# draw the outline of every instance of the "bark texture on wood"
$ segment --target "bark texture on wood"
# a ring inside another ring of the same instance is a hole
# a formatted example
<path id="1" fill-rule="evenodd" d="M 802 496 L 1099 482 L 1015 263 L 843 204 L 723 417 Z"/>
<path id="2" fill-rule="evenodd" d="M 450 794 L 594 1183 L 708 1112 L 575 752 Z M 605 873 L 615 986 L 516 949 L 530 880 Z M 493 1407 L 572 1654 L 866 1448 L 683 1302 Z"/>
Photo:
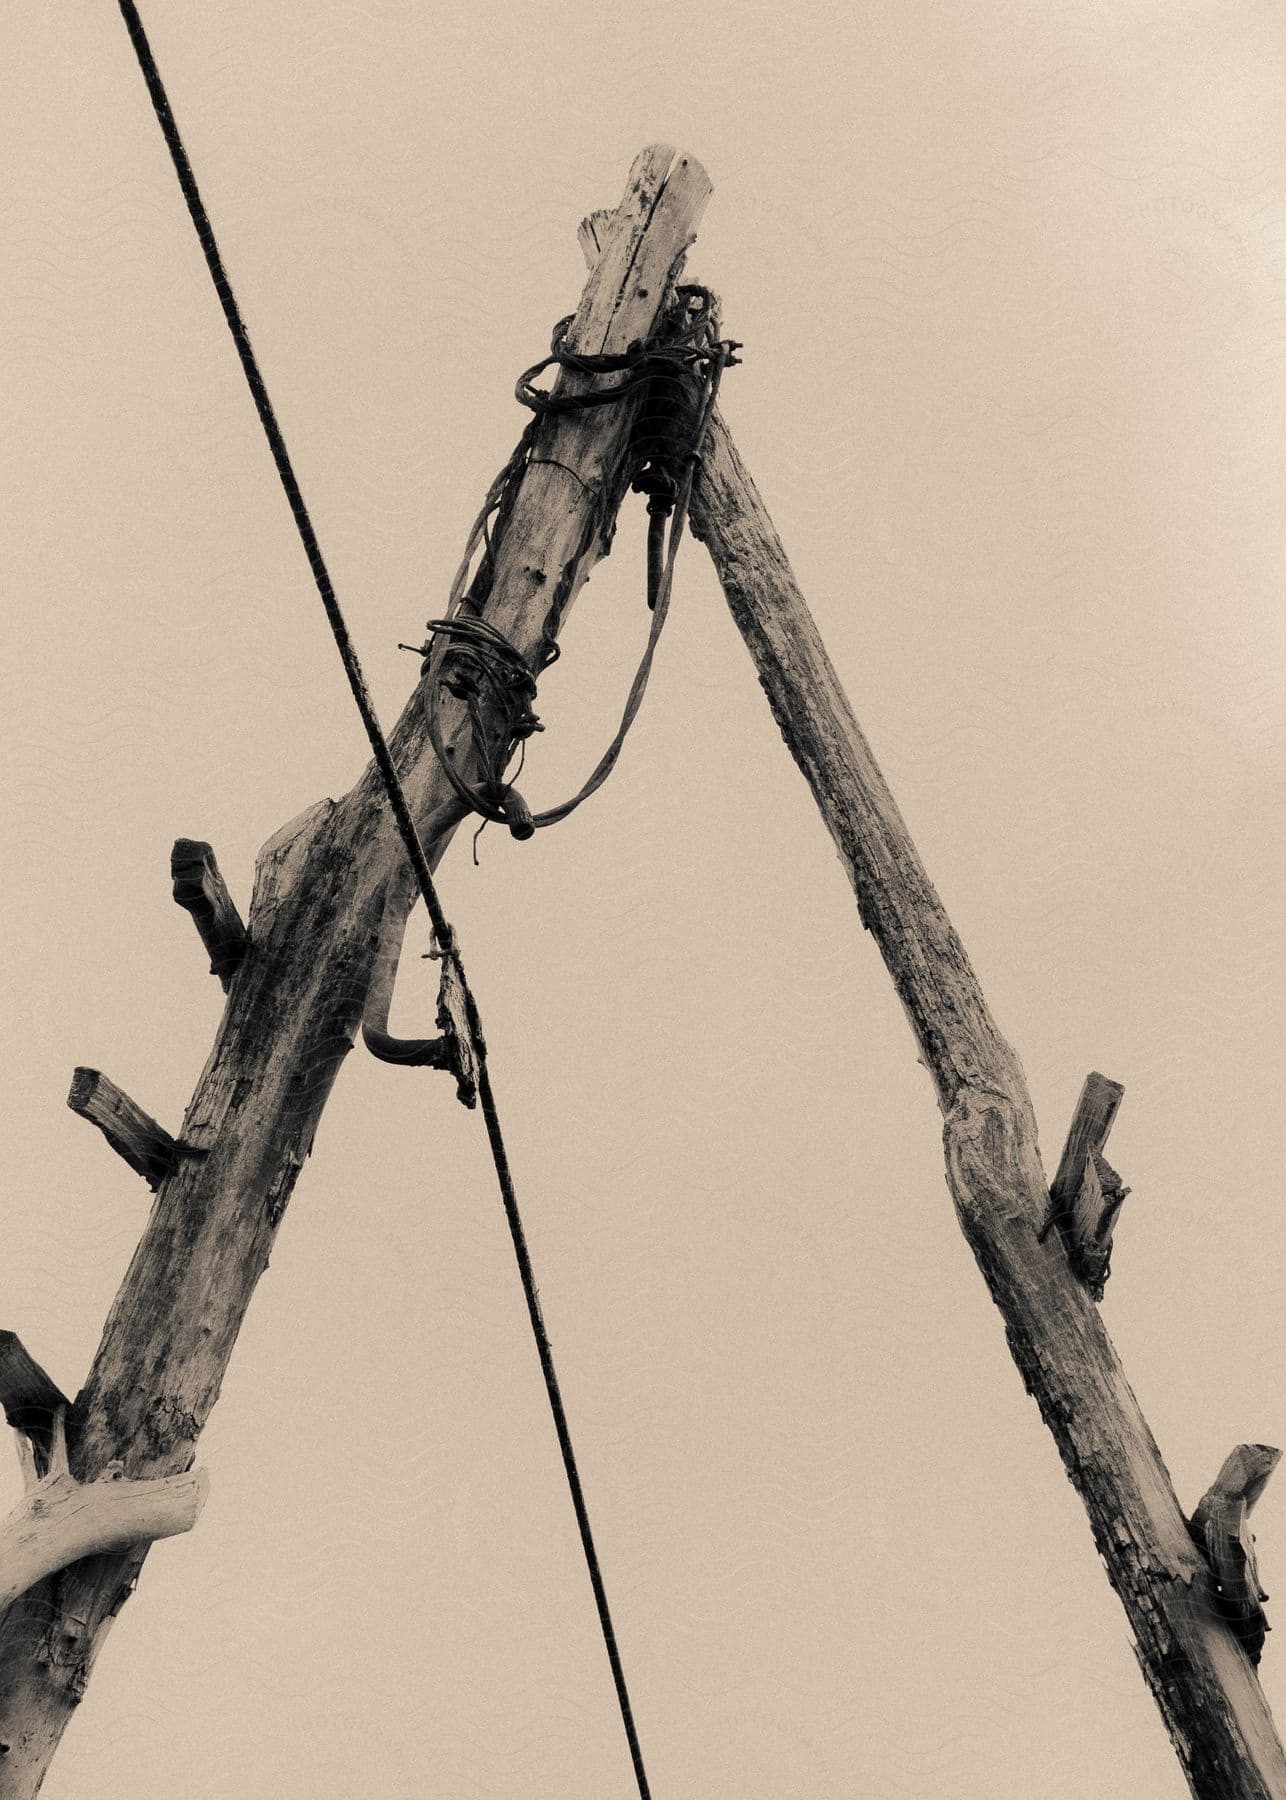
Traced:
<path id="1" fill-rule="evenodd" d="M 183 1123 L 182 1143 L 205 1154 L 184 1157 L 162 1185 L 68 1425 L 72 1472 L 87 1481 L 119 1458 L 129 1476 L 141 1479 L 183 1472 L 218 1393 L 227 1361 L 341 1061 L 362 1021 L 390 907 L 400 927 L 415 889 L 401 879 L 406 859 L 373 766 L 342 801 L 324 800 L 277 833 L 259 854 L 248 923 L 249 949 L 232 979 L 218 1036 Z M 533 663 L 610 541 L 626 479 L 625 456 L 634 402 L 543 419 L 519 491 L 496 531 L 496 552 L 473 585 L 483 613 Z M 29 1800 L 36 1792 L 114 1616 L 132 1588 L 143 1553 L 90 1558 L 50 1578 L 0 1620 L 0 1800 Z M 568 335 L 569 347 L 588 353 L 619 352 L 652 334 L 711 191 L 701 165 L 664 144 L 640 153 Z M 392 751 L 432 864 L 438 861 L 462 813 L 429 743 L 417 692 L 390 737 Z M 444 733 L 467 777 L 480 778 L 462 707 L 443 695 Z M 566 374 L 559 386 L 594 385 L 594 378 Z"/>
<path id="2" fill-rule="evenodd" d="M 219 978 L 225 992 L 246 951 L 247 937 L 245 927 L 220 871 L 211 846 L 203 841 L 180 839 L 174 843 L 171 855 L 171 871 L 174 899 L 179 906 L 190 913 L 210 957 L 210 971 Z"/>
<path id="3" fill-rule="evenodd" d="M 65 1415 L 69 1403 L 57 1385 L 35 1361 L 15 1333 L 3 1329 L 0 1333 L 0 1405 L 10 1426 L 27 1438 L 31 1445 L 37 1473 L 42 1476 L 49 1468 L 57 1414 Z"/>
<path id="4" fill-rule="evenodd" d="M 173 1137 L 109 1079 L 96 1070 L 79 1067 L 74 1072 L 67 1103 L 70 1110 L 97 1126 L 111 1146 L 134 1171 L 143 1176 L 154 1189 L 174 1170 L 181 1155 L 180 1147 Z"/>
<path id="5" fill-rule="evenodd" d="M 1262 1605 L 1269 1597 L 1260 1583 L 1248 1517 L 1282 1455 L 1276 1447 L 1255 1444 L 1237 1446 L 1226 1458 L 1214 1483 L 1199 1502 L 1190 1522 L 1190 1532 L 1209 1563 L 1216 1582 L 1220 1610 L 1253 1662 L 1259 1663 L 1269 1625 Z"/>
<path id="6" fill-rule="evenodd" d="M 874 936 L 906 1010 L 944 1115 L 947 1176 L 960 1221 L 1003 1319 L 1012 1355 L 1058 1446 L 1135 1636 L 1138 1660 L 1164 1718 L 1193 1791 L 1202 1800 L 1286 1800 L 1286 1760 L 1251 1661 L 1218 1614 L 1210 1571 L 1192 1542 L 1164 1464 L 1095 1307 L 1070 1268 L 1059 1233 L 1042 1234 L 1050 1199 L 1038 1152 L 1036 1122 L 1021 1067 L 993 1021 L 975 976 L 849 706 L 766 510 L 721 418 L 716 415 L 692 499 L 692 530 L 706 543 L 784 738 L 813 793 L 854 887 L 860 916 Z"/>
<path id="7" fill-rule="evenodd" d="M 1093 1153 L 1102 1153 L 1124 1095 L 1124 1087 L 1094 1071 L 1087 1076 L 1078 1100 L 1051 1188 L 1051 1195 L 1056 1211 L 1071 1211 L 1080 1189 L 1086 1165 Z"/>
<path id="8" fill-rule="evenodd" d="M 1124 1094 L 1123 1086 L 1091 1071 L 1081 1091 L 1051 1189 L 1051 1205 L 1046 1230 L 1057 1229 L 1063 1233 L 1072 1266 L 1096 1301 L 1102 1299 L 1109 1274 L 1114 1225 L 1128 1192 L 1102 1152 Z"/>

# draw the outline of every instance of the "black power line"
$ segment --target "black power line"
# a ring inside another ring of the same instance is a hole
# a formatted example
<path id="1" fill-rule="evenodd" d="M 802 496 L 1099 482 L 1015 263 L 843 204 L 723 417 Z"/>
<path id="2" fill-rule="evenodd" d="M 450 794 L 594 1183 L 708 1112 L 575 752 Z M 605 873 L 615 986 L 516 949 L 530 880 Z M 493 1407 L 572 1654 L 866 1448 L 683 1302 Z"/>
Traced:
<path id="1" fill-rule="evenodd" d="M 420 886 L 439 947 L 454 960 L 465 993 L 469 1025 L 478 1066 L 478 1086 L 489 1142 L 559 1444 L 641 1800 L 651 1799 L 619 1651 L 536 1286 L 489 1075 L 476 1005 L 466 984 L 455 940 L 441 907 L 428 860 L 374 706 L 279 425 L 236 300 L 147 36 L 133 0 L 118 0 L 120 8 L 283 487 L 403 842 Z"/>

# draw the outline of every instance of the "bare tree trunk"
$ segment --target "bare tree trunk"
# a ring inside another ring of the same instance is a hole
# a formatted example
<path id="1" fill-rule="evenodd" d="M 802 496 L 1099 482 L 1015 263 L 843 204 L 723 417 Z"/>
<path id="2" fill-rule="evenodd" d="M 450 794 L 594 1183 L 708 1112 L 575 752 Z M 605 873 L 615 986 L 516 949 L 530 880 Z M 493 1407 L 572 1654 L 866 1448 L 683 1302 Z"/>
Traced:
<path id="1" fill-rule="evenodd" d="M 784 738 L 810 786 L 852 882 L 862 920 L 876 940 L 906 1010 L 944 1115 L 947 1177 L 962 1227 L 1002 1315 L 1014 1360 L 1053 1434 L 1136 1638 L 1136 1654 L 1198 1800 L 1286 1800 L 1286 1760 L 1251 1660 L 1219 1610 L 1209 1565 L 1194 1543 L 1161 1457 L 1091 1297 L 1070 1264 L 1064 1232 L 1046 1230 L 1051 1203 L 1037 1148 L 1036 1122 L 1020 1064 L 995 1025 L 968 961 L 843 693 L 772 523 L 720 417 L 716 416 L 691 503 L 692 530 L 707 546 Z M 1238 1466 L 1271 1468 L 1276 1453 L 1249 1445 Z"/>
<path id="2" fill-rule="evenodd" d="M 108 1141 L 131 1144 L 158 1189 L 152 1213 L 107 1322 L 91 1371 L 67 1423 L 71 1475 L 87 1483 L 117 1460 L 128 1478 L 160 1478 L 187 1470 L 333 1082 L 359 1028 L 379 957 L 397 949 L 413 886 L 405 880 L 405 856 L 373 767 L 343 800 L 321 802 L 272 838 L 259 855 L 245 944 L 232 905 L 199 846 L 181 840 L 176 859 L 177 898 L 192 911 L 229 992 L 218 1036 L 176 1141 L 115 1089 L 80 1076 L 81 1110 L 112 1130 Z M 575 594 L 608 546 L 625 480 L 624 466 L 634 404 L 629 402 L 546 418 L 490 563 L 483 616 L 534 663 L 541 642 L 556 635 Z M 30 1588 L 0 1618 L 0 1800 L 29 1800 L 38 1790 L 112 1620 L 136 1581 L 147 1546 L 76 1562 Z M 589 354 L 621 352 L 652 334 L 711 192 L 701 165 L 659 144 L 639 155 L 568 336 L 568 348 Z M 436 864 L 462 814 L 429 744 L 417 693 L 392 734 L 393 753 L 430 859 Z M 463 709 L 443 696 L 442 721 L 463 773 L 479 778 Z M 564 375 L 565 388 L 595 385 L 582 375 Z"/>

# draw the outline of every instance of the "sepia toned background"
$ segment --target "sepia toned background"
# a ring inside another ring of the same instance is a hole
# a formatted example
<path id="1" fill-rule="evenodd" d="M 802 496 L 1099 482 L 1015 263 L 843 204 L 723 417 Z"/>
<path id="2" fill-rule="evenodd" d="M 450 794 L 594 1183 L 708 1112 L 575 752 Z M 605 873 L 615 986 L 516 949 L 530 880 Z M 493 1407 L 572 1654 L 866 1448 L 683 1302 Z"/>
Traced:
<path id="1" fill-rule="evenodd" d="M 395 647 L 438 613 L 478 501 L 524 424 L 511 387 L 582 289 L 577 220 L 619 197 L 633 155 L 659 137 L 701 158 L 716 185 L 690 271 L 719 290 L 745 352 L 723 401 L 876 753 L 1031 1084 L 1049 1164 L 1089 1068 L 1127 1085 L 1109 1153 L 1131 1187 L 1104 1316 L 1188 1507 L 1237 1440 L 1286 1441 L 1286 1225 L 1281 1221 L 1286 443 L 1286 23 L 1265 3 L 1043 9 L 1000 2 L 616 8 L 395 0 L 144 0 L 142 9 L 338 587 L 389 723 L 416 669 Z M 610 786 L 571 821 L 524 846 L 488 829 L 473 868 L 463 833 L 441 877 L 479 995 L 536 1268 L 657 1800 L 1178 1799 L 1185 1789 L 1084 1521 L 951 1213 L 931 1086 L 811 800 L 782 747 L 700 545 L 687 546 L 648 702 Z M 73 1065 L 98 1065 L 175 1130 L 216 1028 L 221 996 L 167 880 L 173 838 L 208 837 L 244 905 L 259 844 L 363 766 L 361 734 L 115 4 L 6 9 L 0 124 L 3 363 L 3 1266 L 0 1315 L 68 1391 L 78 1388 L 147 1212 L 148 1192 L 62 1104 Z M 155 1549 L 46 1782 L 48 1800 L 628 1799 L 632 1780 L 483 1133 L 442 1079 L 353 1056 L 343 1070 L 199 1450 L 212 1493 L 196 1532 Z M 523 788 L 538 807 L 577 787 L 612 732 L 646 629 L 638 503 L 571 617 Z M 1265 1585 L 1286 1593 L 1286 1477 L 1256 1513 Z M 434 992 L 410 954 L 394 1026 L 426 1030 Z M 1286 1611 L 1262 1677 L 1286 1712 Z"/>

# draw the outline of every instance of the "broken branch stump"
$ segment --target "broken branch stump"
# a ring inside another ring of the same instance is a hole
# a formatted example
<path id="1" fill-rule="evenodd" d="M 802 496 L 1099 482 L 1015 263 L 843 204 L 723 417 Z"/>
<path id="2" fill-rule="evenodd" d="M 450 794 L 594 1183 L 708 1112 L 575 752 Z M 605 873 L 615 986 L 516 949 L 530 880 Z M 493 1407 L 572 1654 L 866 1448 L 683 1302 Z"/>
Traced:
<path id="1" fill-rule="evenodd" d="M 174 901 L 191 915 L 210 958 L 210 969 L 226 991 L 248 948 L 248 934 L 220 871 L 210 844 L 183 838 L 176 840 L 170 857 Z"/>
<path id="2" fill-rule="evenodd" d="M 1249 1515 L 1281 1457 L 1281 1451 L 1268 1445 L 1238 1445 L 1226 1458 L 1214 1483 L 1197 1505 L 1190 1522 L 1190 1532 L 1209 1563 L 1216 1582 L 1219 1611 L 1256 1665 L 1260 1660 L 1268 1625 L 1262 1605 L 1269 1597 L 1260 1584 L 1253 1538 L 1248 1526 Z"/>
<path id="3" fill-rule="evenodd" d="M 1044 1232 L 1050 1200 L 1038 1153 L 1035 1116 L 1020 1064 L 993 1021 L 978 981 L 856 721 L 766 509 L 717 412 L 691 499 L 693 533 L 705 542 L 782 734 L 813 793 L 854 889 L 860 918 L 871 931 L 904 1005 L 942 1111 L 948 1181 L 963 1229 L 1002 1316 L 1013 1357 L 1053 1436 L 1135 1635 L 1138 1659 L 1197 1800 L 1286 1800 L 1286 1759 L 1251 1660 L 1219 1614 L 1210 1570 L 1191 1539 L 1163 1461 L 1093 1302 L 1070 1269 L 1058 1237 Z"/>
<path id="4" fill-rule="evenodd" d="M 69 1109 L 98 1127 L 111 1146 L 134 1171 L 143 1176 L 154 1189 L 174 1170 L 183 1152 L 176 1140 L 109 1079 L 96 1070 L 79 1066 L 74 1072 L 67 1102 Z"/>
<path id="5" fill-rule="evenodd" d="M 1110 1268 L 1113 1229 L 1128 1191 L 1102 1153 L 1124 1093 L 1122 1085 L 1092 1071 L 1082 1088 L 1050 1191 L 1050 1212 L 1042 1237 L 1055 1228 L 1063 1234 L 1072 1267 L 1096 1301 L 1102 1300 Z"/>
<path id="6" fill-rule="evenodd" d="M 0 1334 L 0 1405 L 10 1426 L 30 1441 L 38 1474 L 46 1473 L 51 1458 L 55 1416 L 70 1404 L 57 1385 L 35 1361 L 15 1333 L 4 1329 Z"/>

